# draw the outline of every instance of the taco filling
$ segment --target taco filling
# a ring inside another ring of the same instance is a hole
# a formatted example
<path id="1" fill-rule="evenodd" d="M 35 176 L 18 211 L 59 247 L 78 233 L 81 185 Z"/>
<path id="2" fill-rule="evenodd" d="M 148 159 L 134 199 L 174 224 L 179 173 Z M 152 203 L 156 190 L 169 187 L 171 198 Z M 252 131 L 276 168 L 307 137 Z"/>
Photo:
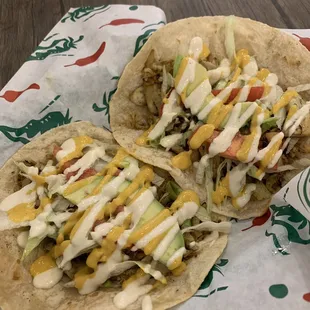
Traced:
<path id="1" fill-rule="evenodd" d="M 0 204 L 0 208 L 7 216 L 3 229 L 18 227 L 30 227 L 19 234 L 17 240 L 19 245 L 24 248 L 21 260 L 28 260 L 39 249 L 42 253 L 31 265 L 30 270 L 35 288 L 48 289 L 60 282 L 66 287 L 74 287 L 82 294 L 89 294 L 100 288 L 123 288 L 114 298 L 114 305 L 122 310 L 140 297 L 166 285 L 170 277 L 178 277 L 186 268 L 186 262 L 200 250 L 200 243 L 206 239 L 215 240 L 219 237 L 219 233 L 229 233 L 230 223 L 210 218 L 205 205 L 201 205 L 196 193 L 189 190 L 184 191 L 168 177 L 166 172 L 154 171 L 152 167 L 141 163 L 122 149 L 116 149 L 88 136 L 79 136 L 68 139 L 60 145 L 55 145 L 49 161 L 45 164 L 34 165 L 27 162 L 17 162 L 20 172 L 21 189 L 4 199 Z M 151 298 L 145 297 L 144 303 L 149 303 Z"/>
<path id="2" fill-rule="evenodd" d="M 267 200 L 287 182 L 286 173 L 291 170 L 298 172 L 301 167 L 310 165 L 308 160 L 301 162 L 295 158 L 296 152 L 300 153 L 309 134 L 309 115 L 310 103 L 303 99 L 302 92 L 310 89 L 309 84 L 283 89 L 278 83 L 278 76 L 266 68 L 258 66 L 254 56 L 244 48 L 235 52 L 232 19 L 228 18 L 226 22 L 226 35 L 225 42 L 227 58 L 218 59 L 213 56 L 206 43 L 199 37 L 193 37 L 190 42 L 187 55 L 177 55 L 173 62 L 159 63 L 151 51 L 143 72 L 143 85 L 132 93 L 131 100 L 137 104 L 144 99 L 155 120 L 152 126 L 135 140 L 136 145 L 162 149 L 172 153 L 171 165 L 181 170 L 194 169 L 196 182 L 204 186 L 208 195 L 208 207 L 219 207 L 229 202 L 237 210 L 241 209 L 250 201 L 260 201 Z"/>

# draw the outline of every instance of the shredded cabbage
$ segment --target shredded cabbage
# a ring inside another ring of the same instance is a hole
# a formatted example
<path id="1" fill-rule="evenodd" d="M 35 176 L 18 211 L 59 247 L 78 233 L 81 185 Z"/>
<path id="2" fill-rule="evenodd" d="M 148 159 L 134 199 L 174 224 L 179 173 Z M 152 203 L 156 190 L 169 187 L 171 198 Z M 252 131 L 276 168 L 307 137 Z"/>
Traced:
<path id="1" fill-rule="evenodd" d="M 235 55 L 235 43 L 234 34 L 235 18 L 234 16 L 230 16 L 225 19 L 225 47 L 227 56 L 231 62 L 234 59 Z"/>
<path id="2" fill-rule="evenodd" d="M 206 209 L 207 208 L 201 207 L 200 206 L 196 214 L 195 215 L 199 220 L 203 222 L 207 221 L 211 221 L 210 215 L 209 214 Z M 192 225 L 186 225 L 185 227 L 183 223 L 182 228 L 185 228 L 190 226 Z M 186 222 L 185 220 L 184 224 Z"/>
<path id="3" fill-rule="evenodd" d="M 160 271 L 153 268 L 152 268 L 151 264 L 147 264 L 139 261 L 135 261 L 132 263 L 134 263 L 146 273 L 149 274 L 155 279 L 159 281 L 163 284 L 167 284 L 167 281 L 163 274 Z"/>
<path id="4" fill-rule="evenodd" d="M 209 160 L 207 163 L 205 171 L 205 186 L 207 194 L 207 212 L 210 214 L 211 211 L 213 206 L 212 195 L 214 188 L 212 173 L 212 159 L 209 159 Z"/>
<path id="5" fill-rule="evenodd" d="M 199 184 L 203 184 L 204 176 L 205 172 L 205 168 L 207 164 L 208 158 L 208 154 L 205 154 L 200 160 L 198 164 L 196 175 L 196 182 Z"/>
<path id="6" fill-rule="evenodd" d="M 288 87 L 288 90 L 295 90 L 297 92 L 301 92 L 310 90 L 310 83 L 306 84 L 302 84 L 292 87 Z"/>
<path id="7" fill-rule="evenodd" d="M 194 226 L 188 227 L 189 228 L 182 229 L 182 233 L 193 231 L 215 231 L 229 234 L 231 230 L 231 223 L 229 222 L 223 222 L 217 223 L 209 221 L 206 221 Z"/>
<path id="8" fill-rule="evenodd" d="M 291 138 L 291 139 L 288 145 L 286 150 L 286 154 L 288 154 L 294 147 L 299 140 L 299 138 Z"/>
<path id="9" fill-rule="evenodd" d="M 302 168 L 310 166 L 310 159 L 306 158 L 300 158 L 302 159 L 295 160 L 293 164 L 298 168 Z"/>
<path id="10" fill-rule="evenodd" d="M 53 194 L 57 193 L 60 189 L 60 187 L 66 183 L 66 178 L 64 174 L 60 174 L 58 175 L 51 175 L 46 178 L 46 179 L 48 186 L 48 194 L 49 198 L 51 198 Z"/>
<path id="11" fill-rule="evenodd" d="M 291 165 L 281 165 L 283 166 L 279 166 L 276 171 L 272 171 L 272 173 L 278 173 L 286 171 L 293 170 L 297 169 L 297 168 Z M 267 172 L 268 174 L 268 171 Z"/>
<path id="12" fill-rule="evenodd" d="M 217 188 L 219 184 L 220 180 L 222 168 L 223 169 L 227 163 L 227 166 L 229 161 L 232 162 L 228 159 L 225 159 L 225 160 L 221 162 L 217 169 L 216 176 L 216 181 L 215 188 Z M 228 171 L 228 168 L 227 169 Z"/>
<path id="13" fill-rule="evenodd" d="M 285 108 L 281 108 L 276 114 L 275 112 L 275 116 L 277 119 L 276 123 L 279 129 L 281 129 L 282 126 L 286 118 L 286 110 Z"/>
<path id="14" fill-rule="evenodd" d="M 161 91 L 162 97 L 166 97 L 165 96 L 168 90 L 168 78 L 166 68 L 164 64 L 163 69 L 163 78 L 162 82 Z"/>

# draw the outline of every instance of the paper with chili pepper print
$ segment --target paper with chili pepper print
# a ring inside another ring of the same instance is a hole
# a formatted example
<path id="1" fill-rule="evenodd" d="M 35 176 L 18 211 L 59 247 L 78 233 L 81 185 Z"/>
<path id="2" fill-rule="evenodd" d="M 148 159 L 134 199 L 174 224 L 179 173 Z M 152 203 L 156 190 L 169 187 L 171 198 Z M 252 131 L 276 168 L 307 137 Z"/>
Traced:
<path id="1" fill-rule="evenodd" d="M 0 158 L 1 164 L 20 147 L 38 135 L 54 127 L 79 120 L 90 120 L 97 125 L 109 128 L 109 102 L 116 89 L 117 81 L 125 65 L 139 50 L 153 32 L 164 24 L 166 20 L 163 12 L 155 7 L 137 6 L 105 6 L 71 9 L 44 39 L 13 78 L 0 93 L 0 141 L 2 148 Z M 227 248 L 211 270 L 194 297 L 176 308 L 184 310 L 191 309 L 309 309 L 310 305 L 310 223 L 304 210 L 302 215 L 298 210 L 308 208 L 309 168 L 299 175 L 282 190 L 273 201 L 267 213 L 261 217 L 245 221 L 232 221 L 232 230 Z M 310 49 L 310 30 L 285 30 Z"/>
<path id="2" fill-rule="evenodd" d="M 99 7 L 89 7 L 72 8 L 49 33 L 30 56 L 16 74 L 0 92 L 0 142 L 1 148 L 0 165 L 19 148 L 35 137 L 54 127 L 80 120 L 88 120 L 99 126 L 109 127 L 109 102 L 116 89 L 117 83 L 124 67 L 141 48 L 151 34 L 166 23 L 166 18 L 163 11 L 153 6 L 103 5 Z"/>

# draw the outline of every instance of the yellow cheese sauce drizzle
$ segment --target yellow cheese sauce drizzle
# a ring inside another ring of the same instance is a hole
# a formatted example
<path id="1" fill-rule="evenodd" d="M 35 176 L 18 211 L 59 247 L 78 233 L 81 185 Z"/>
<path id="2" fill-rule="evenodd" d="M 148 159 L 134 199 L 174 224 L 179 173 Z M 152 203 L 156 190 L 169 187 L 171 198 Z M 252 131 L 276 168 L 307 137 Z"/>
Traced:
<path id="1" fill-rule="evenodd" d="M 49 198 L 45 197 L 41 199 L 40 204 L 40 205 L 36 207 L 36 202 L 26 203 L 21 203 L 9 210 L 7 212 L 9 219 L 17 223 L 34 220 L 44 209 L 46 205 L 50 203 L 51 201 Z"/>
<path id="2" fill-rule="evenodd" d="M 53 268 L 57 267 L 55 260 L 54 260 L 50 254 L 46 254 L 46 255 L 41 256 L 32 264 L 30 268 L 30 272 L 32 276 L 33 277 L 50 269 Z"/>
<path id="3" fill-rule="evenodd" d="M 182 152 L 172 158 L 172 164 L 175 168 L 179 168 L 181 170 L 185 170 L 189 168 L 192 164 L 191 157 L 192 151 L 186 151 Z"/>
<path id="4" fill-rule="evenodd" d="M 289 104 L 290 101 L 294 98 L 298 96 L 298 93 L 296 91 L 292 90 L 288 90 L 283 94 L 279 100 L 273 107 L 272 111 L 274 114 L 276 113 L 282 108 Z"/>
<path id="5" fill-rule="evenodd" d="M 190 148 L 194 150 L 200 148 L 200 147 L 207 139 L 211 137 L 214 131 L 215 127 L 215 126 L 210 124 L 207 124 L 200 126 L 189 141 L 189 144 Z"/>
<path id="6" fill-rule="evenodd" d="M 147 144 L 148 140 L 148 136 L 151 131 L 152 131 L 155 126 L 156 125 L 151 125 L 149 129 L 142 133 L 143 134 L 139 136 L 135 141 L 136 144 L 141 146 L 145 146 Z"/>
<path id="7" fill-rule="evenodd" d="M 237 153 L 237 157 L 239 161 L 243 162 L 247 162 L 248 156 L 254 140 L 258 134 L 260 139 L 261 132 L 260 128 L 258 130 L 258 126 L 260 127 L 260 123 L 258 123 L 258 117 L 261 112 L 262 114 L 263 109 L 259 107 L 257 107 L 252 119 L 251 120 L 250 134 L 245 136 L 245 139 L 241 147 Z M 257 154 L 257 149 L 256 152 Z"/>
<path id="8" fill-rule="evenodd" d="M 85 147 L 93 143 L 93 139 L 87 136 L 78 136 L 80 137 L 76 137 L 72 138 L 75 144 L 75 150 L 67 155 L 61 159 L 59 163 L 59 167 L 62 167 L 64 163 L 72 159 L 74 159 L 82 156 L 83 154 L 82 152 Z"/>

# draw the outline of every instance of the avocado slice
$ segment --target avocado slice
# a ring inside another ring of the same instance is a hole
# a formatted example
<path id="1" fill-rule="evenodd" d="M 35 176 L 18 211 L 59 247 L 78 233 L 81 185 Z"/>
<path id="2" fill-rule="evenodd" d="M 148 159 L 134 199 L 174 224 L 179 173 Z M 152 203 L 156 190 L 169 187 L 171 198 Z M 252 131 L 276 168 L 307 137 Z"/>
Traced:
<path id="1" fill-rule="evenodd" d="M 215 96 L 211 93 L 205 98 L 205 99 L 201 108 L 199 112 L 203 110 L 211 101 Z"/>
<path id="2" fill-rule="evenodd" d="M 242 115 L 249 107 L 252 103 L 248 102 L 245 102 L 241 103 L 242 107 L 241 105 L 241 110 L 240 115 Z M 231 114 L 231 113 L 232 112 L 228 113 L 224 120 L 221 123 L 219 127 L 219 129 L 224 129 L 225 125 L 226 125 Z M 248 120 L 242 125 L 243 127 L 244 125 Z"/>
<path id="3" fill-rule="evenodd" d="M 177 55 L 174 62 L 173 71 L 173 77 L 175 78 L 179 69 L 181 63 L 183 58 L 184 58 L 183 56 L 179 55 Z"/>
<path id="4" fill-rule="evenodd" d="M 146 223 L 153 218 L 158 214 L 164 209 L 165 209 L 163 205 L 156 200 L 153 200 L 153 201 L 147 209 L 140 219 L 140 220 L 137 225 L 135 230 L 139 229 L 141 227 Z M 179 249 L 185 245 L 183 235 L 180 230 L 174 239 L 170 244 L 168 248 L 164 254 L 159 260 L 161 263 L 166 264 L 171 256 Z"/>
<path id="5" fill-rule="evenodd" d="M 76 191 L 68 195 L 64 195 L 62 196 L 71 202 L 76 205 L 80 202 L 96 188 L 99 184 L 103 178 L 103 176 L 97 176 L 92 183 L 88 184 Z M 118 193 L 119 191 L 119 193 L 123 191 L 129 186 L 130 182 L 128 181 L 124 181 L 119 188 Z"/>
<path id="6" fill-rule="evenodd" d="M 227 86 L 228 80 L 229 79 L 221 79 L 215 86 L 213 89 L 219 90 L 225 88 Z"/>
<path id="7" fill-rule="evenodd" d="M 159 214 L 164 208 L 162 204 L 155 199 L 154 199 L 147 209 L 141 217 L 135 229 L 135 231 L 137 230 L 150 220 Z"/>
<path id="8" fill-rule="evenodd" d="M 208 79 L 207 69 L 198 63 L 196 63 L 195 73 L 195 77 L 193 82 L 188 84 L 187 91 L 187 96 L 189 96 L 204 80 Z"/>
<path id="9" fill-rule="evenodd" d="M 89 184 L 88 184 L 76 191 L 72 193 L 67 195 L 63 194 L 63 197 L 70 201 L 72 203 L 76 205 L 87 196 L 87 195 L 91 193 L 100 182 L 103 178 L 103 176 L 98 176 L 94 178 L 94 181 Z M 92 178 L 94 177 L 89 177 Z"/>
<path id="10" fill-rule="evenodd" d="M 202 64 L 196 63 L 195 70 L 195 76 L 194 81 L 188 84 L 186 95 L 187 94 L 188 97 L 204 80 L 208 79 L 208 74 L 206 68 L 201 65 Z M 188 58 L 184 58 L 183 56 L 178 55 L 174 62 L 173 75 L 175 78 L 180 68 L 182 61 L 188 61 Z"/>
<path id="11" fill-rule="evenodd" d="M 185 246 L 183 235 L 181 232 L 179 232 L 171 243 L 166 251 L 159 261 L 164 264 L 166 265 L 171 256 L 179 249 Z"/>

